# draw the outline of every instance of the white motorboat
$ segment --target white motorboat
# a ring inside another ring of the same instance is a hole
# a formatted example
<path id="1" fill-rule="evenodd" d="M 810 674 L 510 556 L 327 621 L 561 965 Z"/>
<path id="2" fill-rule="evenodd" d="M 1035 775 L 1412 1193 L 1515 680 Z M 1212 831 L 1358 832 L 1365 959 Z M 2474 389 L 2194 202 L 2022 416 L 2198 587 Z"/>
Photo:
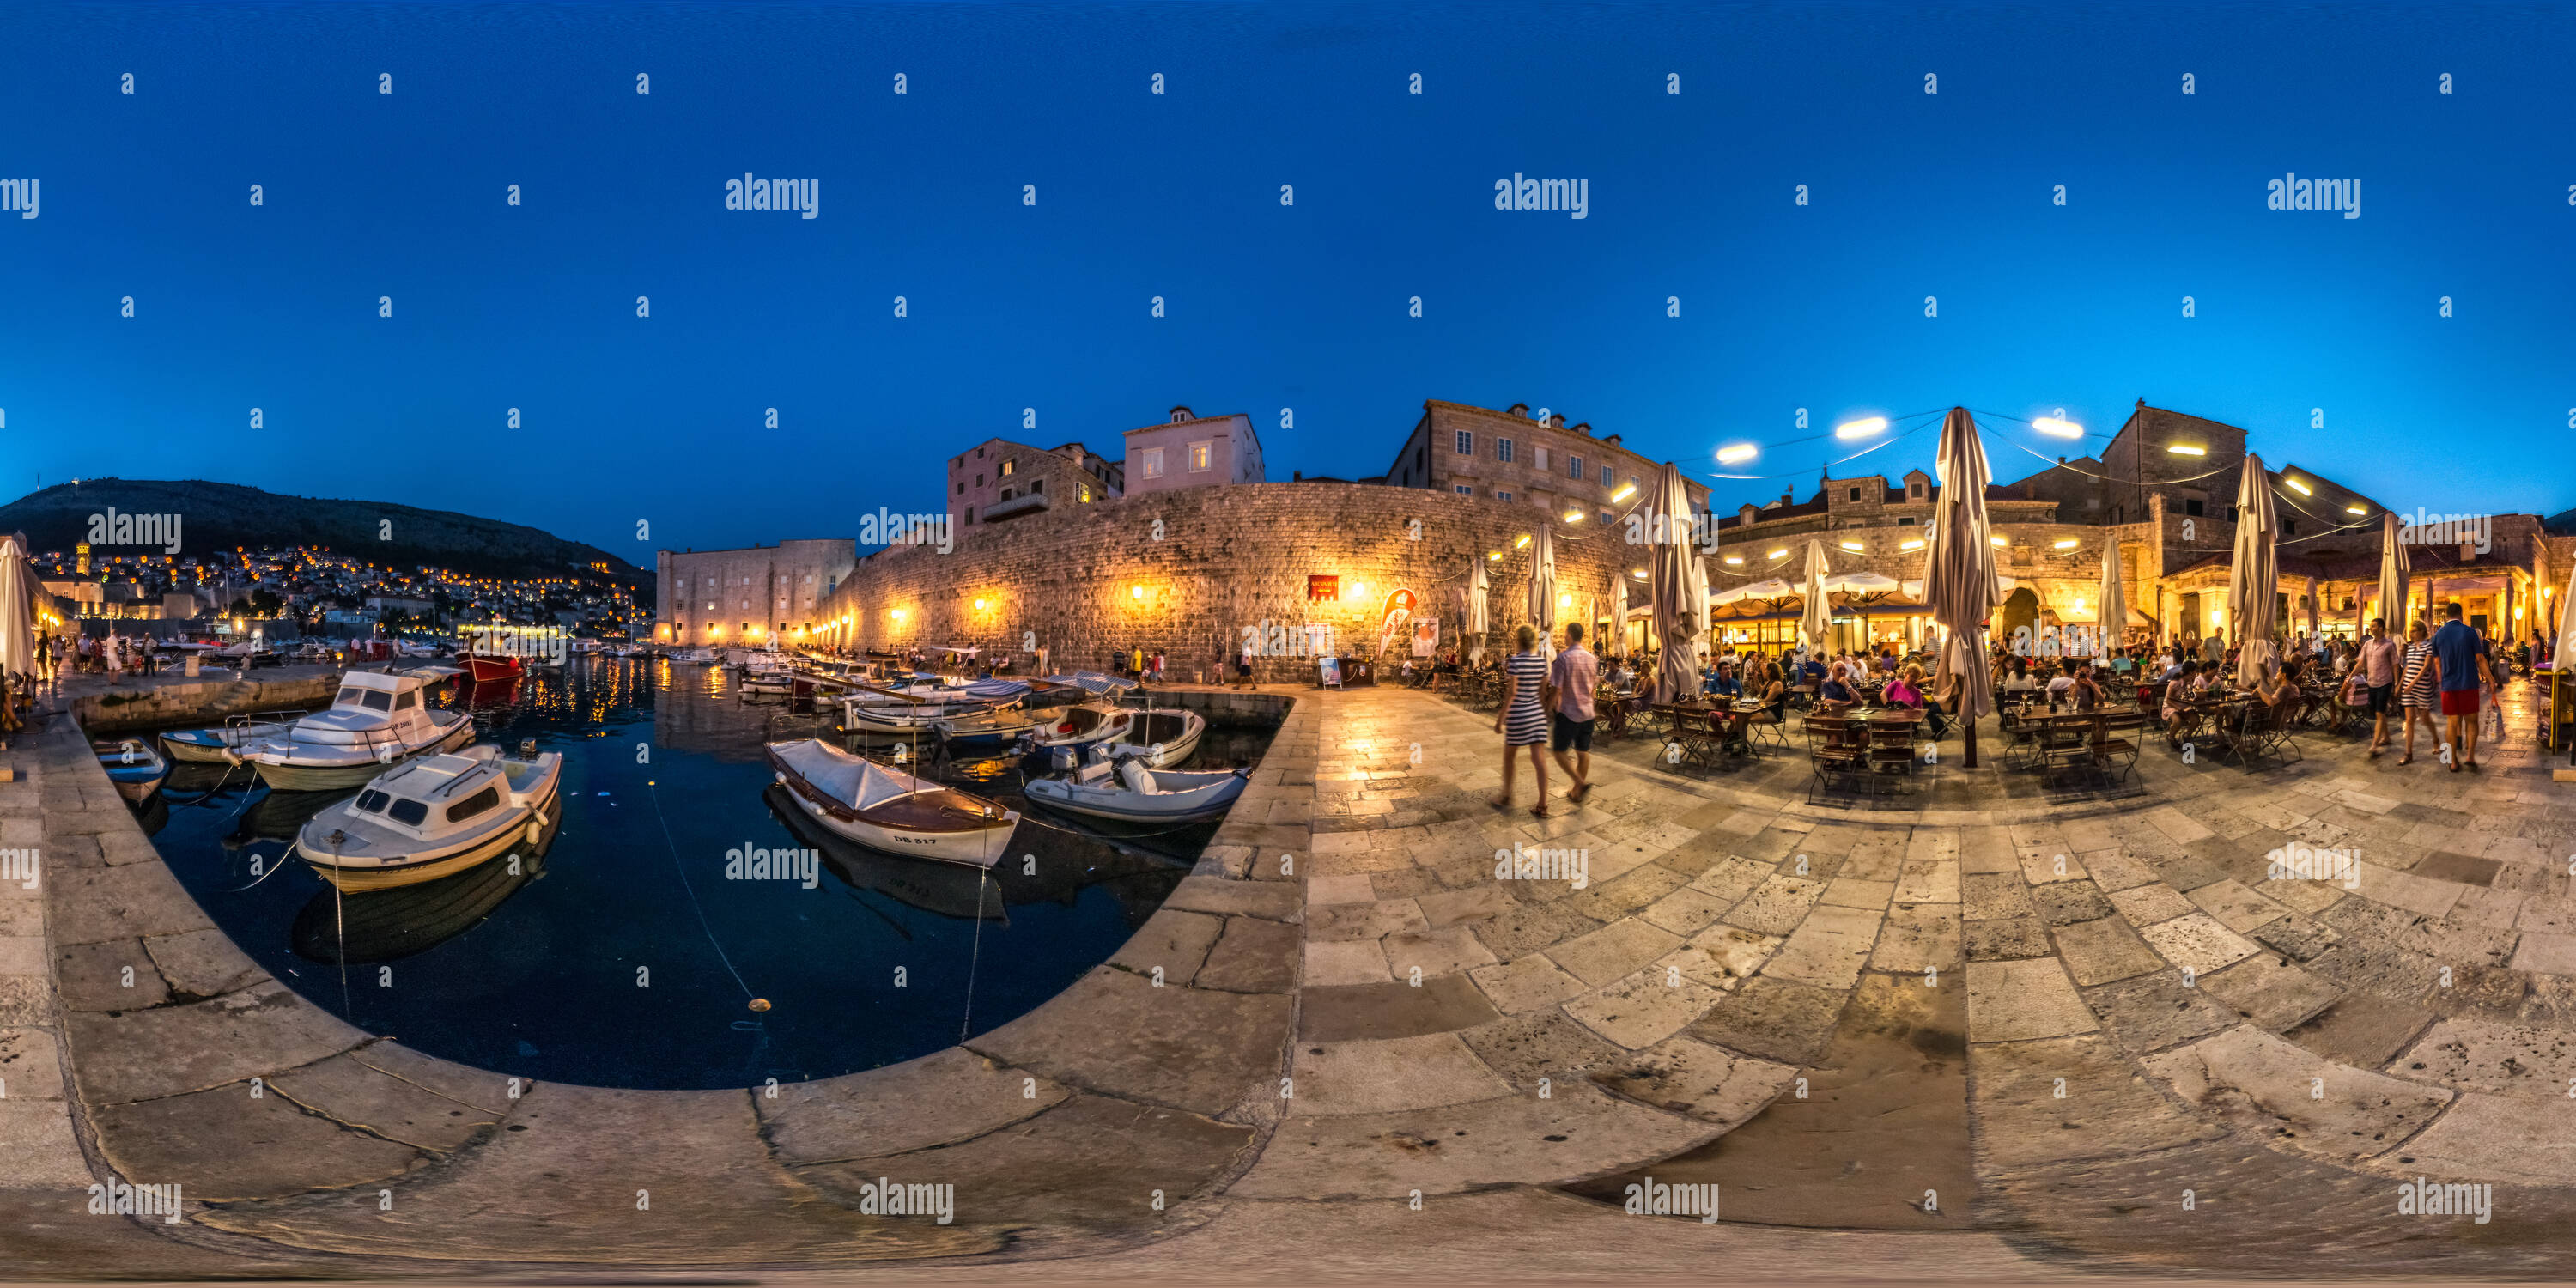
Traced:
<path id="1" fill-rule="evenodd" d="M 814 739 L 766 743 L 767 759 L 801 811 L 837 835 L 880 850 L 991 869 L 1003 857 L 1021 816 L 991 800 L 932 783 Z"/>
<path id="2" fill-rule="evenodd" d="M 1143 710 L 1135 713 L 1128 731 L 1108 746 L 1107 754 L 1113 761 L 1123 757 L 1131 757 L 1144 763 L 1148 768 L 1160 770 L 1184 764 L 1196 750 L 1206 728 L 1205 718 L 1196 712 L 1177 710 Z"/>
<path id="3" fill-rule="evenodd" d="M 1082 749 L 1114 739 L 1125 741 L 1134 726 L 1134 720 L 1141 712 L 1096 704 L 1085 704 L 1066 708 L 1053 713 L 1054 719 L 1032 730 L 1028 738 L 1032 748 L 1042 756 L 1056 748 Z"/>
<path id="4" fill-rule="evenodd" d="M 1006 696 L 1006 690 L 997 688 L 978 693 L 975 685 L 939 690 L 917 685 L 897 690 L 859 684 L 841 698 L 843 709 L 842 732 L 857 734 L 904 735 L 935 732 L 938 722 L 1016 709 L 1025 703 L 1025 685 L 1017 696 Z"/>
<path id="5" fill-rule="evenodd" d="M 760 670 L 756 669 L 745 673 L 740 682 L 741 692 L 753 694 L 772 694 L 792 692 L 799 678 L 792 672 L 781 670 Z"/>
<path id="6" fill-rule="evenodd" d="M 157 792 L 171 771 L 170 761 L 153 748 L 147 738 L 101 739 L 93 743 L 93 753 L 122 799 L 139 805 Z"/>
<path id="7" fill-rule="evenodd" d="M 1014 707 L 1008 710 L 995 710 L 967 716 L 939 719 L 932 726 L 946 745 L 954 750 L 995 750 L 1008 747 L 1023 735 L 1048 722 L 1045 716 Z"/>
<path id="8" fill-rule="evenodd" d="M 230 717 L 222 727 L 165 732 L 158 736 L 162 745 L 175 760 L 199 763 L 227 763 L 227 753 L 248 743 L 282 734 L 303 712 L 280 711 Z"/>
<path id="9" fill-rule="evenodd" d="M 340 689 L 330 708 L 301 717 L 283 732 L 227 750 L 225 759 L 233 763 L 250 763 L 271 787 L 283 791 L 325 790 L 360 786 L 393 765 L 416 756 L 448 751 L 472 741 L 473 727 L 465 711 L 433 711 L 426 706 L 424 691 L 429 681 L 419 675 L 353 671 L 343 676 Z"/>
<path id="10" fill-rule="evenodd" d="M 497 747 L 486 744 L 466 748 L 461 753 L 426 756 L 374 777 L 355 797 L 323 809 L 299 830 L 294 852 L 343 892 L 361 892 L 420 883 L 461 872 L 517 850 L 534 850 L 557 812 L 562 754 L 547 751 L 525 760 L 505 758 Z"/>
<path id="11" fill-rule="evenodd" d="M 1133 758 L 1115 763 L 1097 759 L 1067 778 L 1039 778 L 1028 781 L 1023 791 L 1031 801 L 1085 815 L 1128 822 L 1182 822 L 1221 816 L 1244 791 L 1249 779 L 1250 769 L 1215 772 L 1152 770 Z"/>
<path id="12" fill-rule="evenodd" d="M 704 647 L 673 651 L 665 655 L 668 661 L 679 665 L 722 665 L 725 659 L 721 653 Z"/>
<path id="13" fill-rule="evenodd" d="M 619 659 L 648 658 L 651 654 L 649 647 L 639 644 L 629 643 L 618 645 L 609 650 L 610 655 Z"/>

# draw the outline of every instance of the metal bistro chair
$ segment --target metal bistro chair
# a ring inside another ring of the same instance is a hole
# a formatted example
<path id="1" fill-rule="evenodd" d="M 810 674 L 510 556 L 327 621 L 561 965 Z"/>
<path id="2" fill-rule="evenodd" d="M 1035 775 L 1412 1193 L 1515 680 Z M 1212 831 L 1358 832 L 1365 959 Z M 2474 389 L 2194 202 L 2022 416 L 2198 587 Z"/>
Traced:
<path id="1" fill-rule="evenodd" d="M 1848 780 L 1866 770 L 1866 749 L 1853 720 L 1842 716 L 1810 715 L 1803 724 L 1808 738 L 1811 765 L 1810 800 L 1815 800 L 1821 791 L 1828 791 L 1836 777 Z"/>
<path id="2" fill-rule="evenodd" d="M 2093 764 L 2109 780 L 2128 777 L 2133 774 L 2149 719 L 2144 711 L 2121 711 L 2105 715 L 2097 723 L 2091 748 Z M 2118 771 L 2116 777 L 2111 771 L 2116 764 Z"/>
<path id="3" fill-rule="evenodd" d="M 1775 717 L 1767 706 L 1763 710 L 1748 717 L 1746 721 L 1747 742 L 1758 749 L 1765 741 L 1784 753 L 1791 749 L 1784 717 Z"/>
<path id="4" fill-rule="evenodd" d="M 2258 759 L 2271 759 L 2284 764 L 2304 757 L 2294 738 L 2308 700 L 2300 695 L 2277 707 L 2259 700 L 2249 704 L 2240 726 L 2239 751 L 2241 764 L 2250 773 Z"/>
<path id="5" fill-rule="evenodd" d="M 1914 738 L 1915 727 L 1911 722 L 1893 721 L 1870 721 L 1865 723 L 1865 763 L 1874 776 L 1892 785 L 1900 775 L 1905 779 L 1912 778 L 1916 761 Z"/>
<path id="6" fill-rule="evenodd" d="M 1669 744 L 1678 748 L 1680 761 L 1697 765 L 1704 770 L 1712 766 L 1724 751 L 1724 732 L 1713 713 L 1704 708 L 1677 706 L 1670 709 L 1671 729 Z"/>
<path id="7" fill-rule="evenodd" d="M 2091 768 L 2096 763 L 2092 746 L 2095 739 L 2094 728 L 2103 717 L 2098 713 L 2078 713 L 2053 716 L 2035 725 L 2036 754 L 2040 765 L 2052 778 Z"/>

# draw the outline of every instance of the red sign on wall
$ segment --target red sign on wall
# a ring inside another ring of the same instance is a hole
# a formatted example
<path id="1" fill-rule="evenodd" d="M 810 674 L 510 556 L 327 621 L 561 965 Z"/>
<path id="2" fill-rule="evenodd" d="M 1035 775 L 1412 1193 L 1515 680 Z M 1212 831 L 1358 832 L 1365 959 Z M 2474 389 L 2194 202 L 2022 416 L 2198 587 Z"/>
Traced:
<path id="1" fill-rule="evenodd" d="M 1338 574 L 1315 574 L 1308 577 L 1308 594 L 1310 602 L 1338 601 L 1341 597 Z"/>

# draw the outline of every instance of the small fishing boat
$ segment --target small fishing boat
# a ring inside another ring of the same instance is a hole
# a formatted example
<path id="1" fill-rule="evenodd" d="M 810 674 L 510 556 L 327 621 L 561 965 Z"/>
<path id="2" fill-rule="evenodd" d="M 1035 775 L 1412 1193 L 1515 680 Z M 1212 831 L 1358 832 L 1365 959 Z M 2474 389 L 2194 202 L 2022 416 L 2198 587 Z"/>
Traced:
<path id="1" fill-rule="evenodd" d="M 794 689 L 798 679 L 792 672 L 780 670 L 753 670 L 745 674 L 740 682 L 741 691 L 748 694 L 766 694 L 789 693 Z"/>
<path id="2" fill-rule="evenodd" d="M 619 659 L 632 659 L 649 657 L 652 651 L 645 645 L 629 643 L 618 645 L 609 650 L 610 655 Z"/>
<path id="3" fill-rule="evenodd" d="M 1152 769 L 1160 770 L 1184 764 L 1196 750 L 1207 726 L 1204 717 L 1195 712 L 1176 710 L 1146 710 L 1135 713 L 1129 731 L 1107 747 L 1107 754 L 1113 761 L 1123 757 L 1133 757 Z"/>
<path id="4" fill-rule="evenodd" d="M 429 681 L 421 675 L 352 671 L 344 675 L 331 707 L 299 718 L 283 732 L 226 750 L 226 758 L 234 763 L 250 763 L 272 788 L 284 791 L 310 791 L 360 786 L 392 766 L 416 756 L 445 752 L 471 742 L 474 730 L 466 711 L 434 711 L 425 706 L 423 691 Z"/>
<path id="5" fill-rule="evenodd" d="M 176 761 L 200 763 L 227 763 L 227 753 L 249 742 L 282 734 L 303 713 L 298 711 L 277 711 L 230 717 L 223 727 L 167 732 L 158 735 L 162 746 Z"/>
<path id="6" fill-rule="evenodd" d="M 722 665 L 725 659 L 721 653 L 705 648 L 694 648 L 673 651 L 666 654 L 667 660 L 678 665 Z"/>
<path id="7" fill-rule="evenodd" d="M 1022 736 L 1045 722 L 1043 717 L 1018 709 L 1003 711 L 990 711 L 972 715 L 940 719 L 931 726 L 949 747 L 956 750 L 995 750 L 1009 746 Z"/>
<path id="8" fill-rule="evenodd" d="M 153 748 L 149 740 L 140 738 L 100 739 L 92 743 L 94 754 L 120 796 L 129 802 L 140 804 L 157 792 L 171 771 L 170 761 Z"/>
<path id="9" fill-rule="evenodd" d="M 1029 740 L 1031 748 L 1042 755 L 1057 748 L 1081 749 L 1113 739 L 1126 740 L 1138 712 L 1096 704 L 1083 704 L 1054 712 L 1054 719 L 1030 731 Z"/>
<path id="10" fill-rule="evenodd" d="M 1094 817 L 1131 822 L 1187 822 L 1222 815 L 1242 793 L 1249 781 L 1249 769 L 1215 772 L 1152 770 L 1133 758 L 1118 761 L 1094 760 L 1067 778 L 1034 778 L 1025 785 L 1024 794 L 1033 802 Z"/>
<path id="11" fill-rule="evenodd" d="M 526 759 L 506 759 L 498 748 L 485 743 L 456 753 L 423 757 L 373 778 L 357 796 L 321 811 L 300 829 L 293 852 L 343 892 L 371 891 L 422 883 L 464 871 L 508 853 L 536 848 L 556 815 L 562 754 L 540 753 Z"/>
<path id="12" fill-rule="evenodd" d="M 918 685 L 896 690 L 858 684 L 842 697 L 843 713 L 841 732 L 866 735 L 904 735 L 935 732 L 938 721 L 1016 709 L 1025 702 L 1025 685 L 1016 696 L 1004 687 L 976 692 L 976 686 L 958 686 L 943 690 Z"/>
<path id="13" fill-rule="evenodd" d="M 766 743 L 765 750 L 779 783 L 787 787 L 799 808 L 822 826 L 847 839 L 885 851 L 991 869 L 1002 857 L 1021 816 L 988 799 L 935 784 L 814 739 Z"/>
<path id="14" fill-rule="evenodd" d="M 522 659 L 512 655 L 482 651 L 479 647 L 458 656 L 457 661 L 474 683 L 500 682 L 518 678 L 526 672 Z"/>

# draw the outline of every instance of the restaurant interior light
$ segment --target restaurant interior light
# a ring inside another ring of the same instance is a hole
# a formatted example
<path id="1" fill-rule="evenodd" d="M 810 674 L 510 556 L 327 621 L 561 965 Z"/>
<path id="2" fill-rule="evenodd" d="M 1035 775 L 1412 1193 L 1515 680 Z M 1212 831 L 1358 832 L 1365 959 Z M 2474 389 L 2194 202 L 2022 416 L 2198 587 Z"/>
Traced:
<path id="1" fill-rule="evenodd" d="M 2059 539 L 2053 543 L 2053 548 L 2061 550 L 2072 549 L 2080 544 L 2078 539 Z"/>
<path id="2" fill-rule="evenodd" d="M 988 601 L 979 597 L 975 602 L 974 606 L 977 611 L 985 611 L 988 607 Z"/>
<path id="3" fill-rule="evenodd" d="M 1922 548 L 1926 543 L 1921 539 L 1915 538 L 1900 542 L 1900 550 L 1909 551 Z"/>
<path id="4" fill-rule="evenodd" d="M 1744 443 L 1730 445 L 1719 449 L 1716 454 L 1716 460 L 1723 464 L 1737 464 L 1753 459 L 1758 453 L 1758 448 L 1754 444 Z"/>
<path id="5" fill-rule="evenodd" d="M 1131 599 L 1141 601 L 1144 597 L 1144 588 L 1139 584 L 1131 585 Z"/>
<path id="6" fill-rule="evenodd" d="M 2304 496 L 2311 496 L 2312 492 L 2310 488 L 2296 479 L 2285 476 L 2283 481 L 2289 487 Z"/>
<path id="7" fill-rule="evenodd" d="M 2057 417 L 2042 417 L 2031 422 L 2034 429 L 2039 432 L 2058 437 L 2072 439 L 2081 437 L 2084 433 L 2080 426 Z"/>
<path id="8" fill-rule="evenodd" d="M 2167 451 L 2172 454 L 2191 456 L 2206 456 L 2206 450 L 2203 446 L 2177 443 L 2169 445 Z"/>
<path id="9" fill-rule="evenodd" d="M 1838 439 L 1856 439 L 1882 431 L 1888 427 L 1889 421 L 1883 417 L 1870 417 L 1846 423 L 1836 428 L 1835 435 Z"/>
<path id="10" fill-rule="evenodd" d="M 1611 499 L 1613 504 L 1622 502 L 1635 493 L 1636 487 L 1632 482 L 1621 486 L 1613 495 Z"/>
<path id="11" fill-rule="evenodd" d="M 1649 574 L 1648 570 L 1644 568 L 1638 568 L 1632 570 L 1630 575 L 1636 579 L 1643 580 L 1648 578 Z"/>

